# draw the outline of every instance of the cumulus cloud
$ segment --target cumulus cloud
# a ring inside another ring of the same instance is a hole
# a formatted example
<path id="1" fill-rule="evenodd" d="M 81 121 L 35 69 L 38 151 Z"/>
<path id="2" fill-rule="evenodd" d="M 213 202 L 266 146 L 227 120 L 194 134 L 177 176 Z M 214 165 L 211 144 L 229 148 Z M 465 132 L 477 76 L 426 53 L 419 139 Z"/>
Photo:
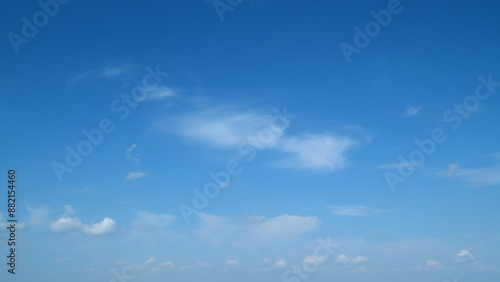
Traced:
<path id="1" fill-rule="evenodd" d="M 130 179 L 134 179 L 143 178 L 148 176 L 148 173 L 144 172 L 136 171 L 138 172 L 130 172 L 125 178 L 126 180 Z"/>
<path id="2" fill-rule="evenodd" d="M 476 259 L 475 258 L 468 250 L 463 249 L 457 254 L 455 258 L 455 262 L 460 263 L 468 263 L 475 262 Z"/>
<path id="3" fill-rule="evenodd" d="M 389 212 L 388 210 L 376 209 L 371 208 L 363 206 L 347 205 L 349 206 L 333 206 L 329 207 L 329 208 L 334 215 L 353 216 L 369 216 L 374 215 L 380 213 L 384 213 Z"/>
<path id="4" fill-rule="evenodd" d="M 113 219 L 106 217 L 103 221 L 93 224 L 83 224 L 78 217 L 61 217 L 49 225 L 50 231 L 57 233 L 65 233 L 75 231 L 81 231 L 85 234 L 92 235 L 102 235 L 110 233 L 114 231 L 116 227 L 116 223 Z"/>
<path id="5" fill-rule="evenodd" d="M 116 227 L 116 224 L 114 220 L 108 217 L 106 217 L 103 221 L 93 224 L 84 226 L 82 230 L 85 234 L 94 235 L 101 235 L 108 234 L 114 231 Z"/>
<path id="6" fill-rule="evenodd" d="M 69 217 L 63 217 L 50 224 L 49 229 L 50 227 L 50 230 L 57 233 L 61 233 L 68 232 L 80 229 L 84 226 L 83 225 L 79 218 Z"/>

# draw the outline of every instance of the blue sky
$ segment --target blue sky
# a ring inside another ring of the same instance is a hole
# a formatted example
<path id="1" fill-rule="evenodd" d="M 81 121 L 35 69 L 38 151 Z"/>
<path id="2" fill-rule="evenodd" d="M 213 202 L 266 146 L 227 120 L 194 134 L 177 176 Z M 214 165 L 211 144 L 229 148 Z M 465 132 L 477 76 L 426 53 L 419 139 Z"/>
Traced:
<path id="1" fill-rule="evenodd" d="M 5 281 L 339 281 L 497 281 L 500 276 L 498 206 L 500 179 L 500 135 L 498 131 L 500 92 L 498 3 L 465 1 L 287 1 L 270 0 L 114 1 L 42 1 L 1 3 L 1 30 L 0 111 L 3 179 L 7 180 L 7 170 L 17 170 L 17 263 L 15 276 L 7 272 L 7 184 L 0 194 L 0 280 Z"/>

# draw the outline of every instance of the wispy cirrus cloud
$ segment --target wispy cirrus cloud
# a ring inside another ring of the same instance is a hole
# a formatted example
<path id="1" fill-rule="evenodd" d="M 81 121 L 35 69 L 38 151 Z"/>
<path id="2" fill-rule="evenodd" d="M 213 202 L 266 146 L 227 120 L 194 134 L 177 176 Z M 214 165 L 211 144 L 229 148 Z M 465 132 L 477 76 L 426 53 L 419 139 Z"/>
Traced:
<path id="1" fill-rule="evenodd" d="M 403 115 L 405 117 L 415 116 L 419 114 L 423 107 L 417 107 L 409 105 L 408 105 Z"/>
<path id="2" fill-rule="evenodd" d="M 199 237 L 209 241 L 222 243 L 223 242 L 231 242 L 236 243 L 251 242 L 257 244 L 274 243 L 282 241 L 294 240 L 303 234 L 317 228 L 321 221 L 315 217 L 306 217 L 291 215 L 283 215 L 272 218 L 266 218 L 262 216 L 243 216 L 237 217 L 217 216 L 204 213 L 199 214 L 199 229 L 195 232 Z"/>
<path id="3" fill-rule="evenodd" d="M 500 186 L 500 166 L 494 166 L 481 168 L 471 169 L 460 169 L 458 164 L 451 164 L 446 171 L 439 172 L 438 175 L 444 177 L 454 179 L 462 183 L 466 186 L 471 187 L 481 187 L 496 186 Z"/>
<path id="4" fill-rule="evenodd" d="M 245 110 L 237 110 L 235 106 L 221 105 L 218 106 L 206 107 L 176 117 L 160 124 L 159 127 L 167 132 L 176 134 L 189 141 L 211 147 L 222 149 L 233 149 L 248 138 L 257 135 L 261 128 L 272 127 L 274 136 L 273 141 L 266 145 L 269 147 L 273 146 L 283 133 L 287 126 L 278 128 L 273 125 L 273 116 L 269 114 L 265 114 L 253 111 Z"/>
<path id="5" fill-rule="evenodd" d="M 311 169 L 329 171 L 339 170 L 345 167 L 348 159 L 347 152 L 360 143 L 352 138 L 344 136 L 329 134 L 307 134 L 291 136 L 290 134 L 285 134 L 290 122 L 283 122 L 279 119 L 283 116 L 296 116 L 287 114 L 286 108 L 277 116 L 247 110 L 238 112 L 235 107 L 223 106 L 215 106 L 205 108 L 159 123 L 159 127 L 166 132 L 175 134 L 193 143 L 217 149 L 235 150 L 240 144 L 246 144 L 259 150 L 266 149 L 281 152 L 284 156 L 280 160 L 272 162 L 274 167 L 288 168 Z"/>
<path id="6" fill-rule="evenodd" d="M 347 205 L 349 206 L 331 206 L 327 208 L 335 215 L 348 216 L 370 216 L 381 213 L 386 213 L 391 211 L 387 210 L 370 208 L 365 206 Z"/>
<path id="7" fill-rule="evenodd" d="M 147 211 L 139 211 L 136 218 L 132 224 L 132 229 L 137 232 L 144 232 L 158 230 L 162 230 L 169 226 L 169 225 L 175 221 L 176 216 L 168 214 L 157 214 Z"/>
<path id="8" fill-rule="evenodd" d="M 129 172 L 126 177 L 125 175 L 125 180 L 129 180 L 134 179 L 144 178 L 148 176 L 149 176 L 149 174 L 145 172 L 137 171 L 133 172 Z"/>

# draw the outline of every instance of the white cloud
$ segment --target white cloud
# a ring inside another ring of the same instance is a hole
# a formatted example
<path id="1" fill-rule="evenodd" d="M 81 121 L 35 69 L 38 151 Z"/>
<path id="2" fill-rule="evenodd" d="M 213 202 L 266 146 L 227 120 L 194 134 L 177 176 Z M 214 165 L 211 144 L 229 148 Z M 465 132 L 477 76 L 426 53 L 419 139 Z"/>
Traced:
<path id="1" fill-rule="evenodd" d="M 475 257 L 467 250 L 462 249 L 455 257 L 455 262 L 462 263 L 468 263 L 473 262 L 475 261 Z"/>
<path id="2" fill-rule="evenodd" d="M 229 259 L 226 261 L 226 265 L 231 266 L 235 266 L 239 264 L 238 260 L 236 259 Z"/>
<path id="3" fill-rule="evenodd" d="M 426 267 L 430 269 L 441 268 L 441 264 L 438 262 L 434 260 L 430 259 L 426 261 Z"/>
<path id="4" fill-rule="evenodd" d="M 292 153 L 293 156 L 278 163 L 279 166 L 305 168 L 335 170 L 342 169 L 346 163 L 346 151 L 356 144 L 356 142 L 347 137 L 313 134 L 310 134 L 298 137 L 283 138 L 279 145 L 279 149 L 285 152 Z"/>
<path id="5" fill-rule="evenodd" d="M 94 235 L 101 235 L 108 234 L 114 231 L 116 227 L 116 224 L 114 220 L 108 217 L 107 217 L 102 221 L 91 225 L 87 225 L 83 227 L 83 231 L 85 234 Z"/>
<path id="6" fill-rule="evenodd" d="M 128 160 L 131 160 L 137 163 L 141 162 L 140 161 L 138 157 L 137 153 L 132 153 L 137 150 L 138 150 L 137 145 L 138 144 L 133 144 L 127 149 L 125 153 L 127 157 Z"/>
<path id="7" fill-rule="evenodd" d="M 135 220 L 132 225 L 134 231 L 142 232 L 144 231 L 159 230 L 164 229 L 170 225 L 176 218 L 176 216 L 168 214 L 155 214 L 148 211 L 139 211 Z"/>
<path id="8" fill-rule="evenodd" d="M 144 172 L 136 171 L 138 172 L 130 172 L 125 178 L 126 180 L 130 179 L 134 179 L 143 178 L 148 176 L 148 173 Z"/>
<path id="9" fill-rule="evenodd" d="M 181 117 L 177 117 L 175 123 L 177 126 L 173 128 L 168 128 L 167 130 L 175 133 L 189 140 L 200 143 L 212 147 L 228 149 L 233 149 L 245 141 L 253 143 L 258 139 L 260 131 L 261 137 L 257 145 L 264 147 L 269 147 L 273 146 L 283 133 L 284 128 L 279 128 L 275 126 L 271 115 L 258 113 L 250 111 L 235 111 L 234 107 L 221 106 L 215 107 L 208 107 Z M 271 132 L 270 137 L 264 134 Z M 173 121 L 168 121 L 169 125 Z"/>
<path id="10" fill-rule="evenodd" d="M 244 242 L 249 243 L 267 243 L 271 242 L 275 243 L 295 239 L 305 233 L 314 229 L 320 224 L 320 220 L 315 217 L 305 217 L 289 215 L 284 215 L 266 219 L 265 217 L 250 216 L 234 217 L 226 217 L 210 215 L 202 212 L 199 216 L 200 222 L 200 227 L 196 232 L 196 234 L 206 240 L 217 242 L 231 242 L 243 244 Z"/>
<path id="11" fill-rule="evenodd" d="M 416 107 L 409 105 L 408 105 L 403 115 L 406 117 L 418 115 L 422 107 Z"/>
<path id="12" fill-rule="evenodd" d="M 173 97 L 178 95 L 178 90 L 160 85 L 156 85 L 145 89 L 143 98 L 142 99 L 138 99 L 138 102 L 147 101 L 159 101 L 169 97 Z"/>
<path id="13" fill-rule="evenodd" d="M 281 259 L 279 260 L 278 260 L 274 263 L 273 268 L 276 269 L 281 269 L 285 267 L 287 263 L 286 262 L 285 260 Z"/>
<path id="14" fill-rule="evenodd" d="M 352 216 L 369 216 L 380 213 L 385 213 L 390 211 L 387 210 L 375 209 L 363 206 L 347 205 L 349 206 L 333 206 L 329 207 L 329 208 L 333 214 L 337 215 Z"/>
<path id="15" fill-rule="evenodd" d="M 100 72 L 99 70 L 99 75 L 103 78 L 107 78 L 107 79 L 111 78 L 115 78 L 120 76 L 124 74 L 128 74 L 130 71 L 130 67 L 120 66 L 110 64 L 101 68 Z"/>
<path id="16" fill-rule="evenodd" d="M 153 257 L 150 257 L 150 258 L 146 260 L 145 264 L 148 265 L 149 265 L 157 261 L 157 259 Z"/>
<path id="17" fill-rule="evenodd" d="M 79 218 L 63 217 L 55 221 L 55 222 L 51 223 L 49 227 L 51 231 L 59 233 L 68 232 L 81 229 L 83 225 Z"/>
<path id="18" fill-rule="evenodd" d="M 307 255 L 304 259 L 303 263 L 308 265 L 312 264 L 317 265 L 321 264 L 325 262 L 327 258 L 327 256 L 311 255 Z"/>
<path id="19" fill-rule="evenodd" d="M 451 164 L 447 171 L 441 172 L 437 174 L 444 177 L 453 178 L 463 183 L 467 186 L 472 187 L 500 186 L 500 166 L 495 166 L 483 168 L 471 169 L 460 169 L 457 164 Z"/>
<path id="20" fill-rule="evenodd" d="M 366 262 L 368 260 L 367 258 L 362 256 L 358 256 L 354 258 L 351 258 L 347 256 L 344 254 L 339 254 L 335 260 L 335 263 L 340 264 L 357 264 Z"/>

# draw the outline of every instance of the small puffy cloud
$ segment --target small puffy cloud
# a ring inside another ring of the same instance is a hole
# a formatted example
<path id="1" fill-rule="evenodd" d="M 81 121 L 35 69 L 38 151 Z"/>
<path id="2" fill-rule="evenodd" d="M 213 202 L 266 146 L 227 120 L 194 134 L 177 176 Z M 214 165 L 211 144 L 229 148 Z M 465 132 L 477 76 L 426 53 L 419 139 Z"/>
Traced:
<path id="1" fill-rule="evenodd" d="M 239 264 L 238 260 L 236 259 L 229 259 L 226 261 L 226 265 L 231 266 L 235 266 Z"/>
<path id="2" fill-rule="evenodd" d="M 149 265 L 157 261 L 157 259 L 153 257 L 150 257 L 150 258 L 146 260 L 145 264 L 148 265 Z"/>
<path id="3" fill-rule="evenodd" d="M 278 260 L 274 263 L 273 268 L 276 269 L 281 269 L 285 267 L 287 263 L 286 262 L 285 260 L 281 259 L 279 260 Z"/>
<path id="4" fill-rule="evenodd" d="M 79 218 L 71 217 L 62 217 L 55 221 L 55 222 L 51 223 L 49 227 L 51 231 L 58 233 L 68 232 L 77 230 L 82 228 L 84 226 L 83 225 Z"/>
<path id="5" fill-rule="evenodd" d="M 101 235 L 108 234 L 114 231 L 116 227 L 116 224 L 114 220 L 108 217 L 107 217 L 102 221 L 91 225 L 87 225 L 83 227 L 83 231 L 85 234 L 94 235 Z"/>
<path id="6" fill-rule="evenodd" d="M 430 269 L 440 268 L 441 266 L 442 265 L 438 262 L 434 260 L 430 259 L 426 261 L 426 267 Z"/>
<path id="7" fill-rule="evenodd" d="M 327 256 L 311 255 L 307 255 L 304 259 L 303 263 L 308 265 L 312 264 L 317 265 L 321 264 L 325 262 L 327 258 Z"/>
<path id="8" fill-rule="evenodd" d="M 455 262 L 460 263 L 468 263 L 473 262 L 475 261 L 475 257 L 467 250 L 462 249 L 455 257 Z"/>
<path id="9" fill-rule="evenodd" d="M 278 166 L 314 169 L 323 169 L 332 171 L 342 169 L 346 164 L 346 152 L 356 144 L 355 141 L 347 137 L 343 137 L 327 135 L 309 134 L 305 136 L 284 138 L 279 142 L 279 149 L 285 152 L 292 154 L 292 157 L 281 161 L 277 163 Z"/>
<path id="10" fill-rule="evenodd" d="M 390 212 L 387 210 L 375 209 L 363 206 L 347 205 L 349 206 L 333 206 L 329 207 L 329 208 L 334 215 L 353 216 L 369 216 L 374 215 L 379 213 L 383 213 Z"/>
<path id="11" fill-rule="evenodd" d="M 147 211 L 139 211 L 136 218 L 132 224 L 133 229 L 140 232 L 145 231 L 159 230 L 164 229 L 170 225 L 176 218 L 176 216 L 168 214 L 155 214 L 151 212 Z"/>
<path id="12" fill-rule="evenodd" d="M 140 171 L 136 172 L 130 172 L 125 178 L 126 180 L 131 179 L 135 179 L 147 177 L 149 175 L 145 172 L 141 172 Z"/>
<path id="13" fill-rule="evenodd" d="M 335 263 L 340 264 L 357 264 L 366 262 L 368 260 L 367 258 L 362 256 L 358 256 L 354 258 L 351 258 L 347 256 L 344 254 L 339 254 L 335 260 Z"/>

